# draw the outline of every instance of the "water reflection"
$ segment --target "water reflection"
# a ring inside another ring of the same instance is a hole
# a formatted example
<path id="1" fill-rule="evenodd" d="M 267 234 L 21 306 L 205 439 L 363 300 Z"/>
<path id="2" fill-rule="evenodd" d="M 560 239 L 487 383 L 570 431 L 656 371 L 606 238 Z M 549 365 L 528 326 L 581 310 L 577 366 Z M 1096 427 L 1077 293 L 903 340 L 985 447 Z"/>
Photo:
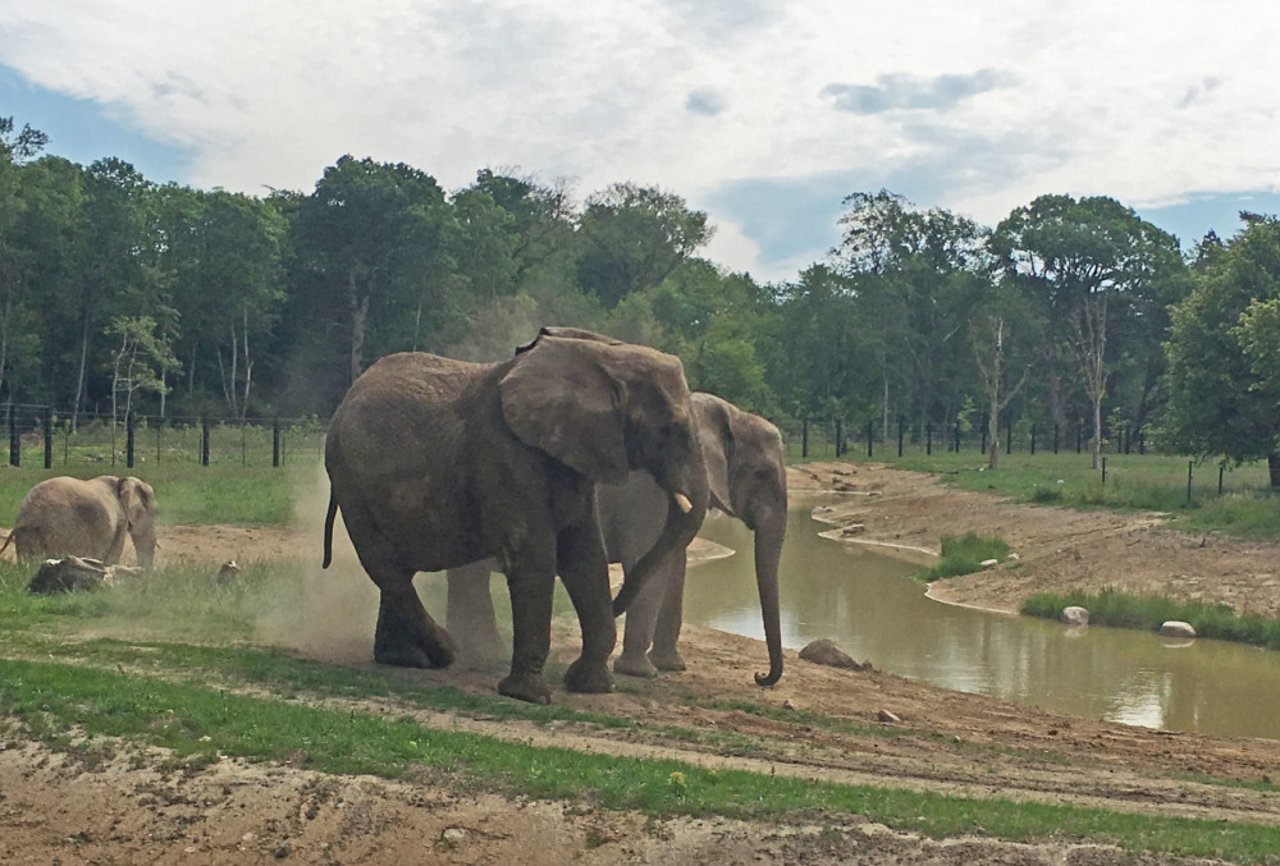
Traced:
<path id="1" fill-rule="evenodd" d="M 1069 629 L 1055 623 L 943 605 L 925 598 L 922 585 L 910 577 L 917 567 L 866 548 L 841 544 L 817 536 L 826 526 L 810 519 L 811 502 L 793 509 L 781 566 L 783 643 L 794 650 L 819 637 L 831 638 L 858 660 L 870 659 L 878 668 L 957 690 L 985 694 L 1062 713 L 1154 727 L 1226 735 L 1280 737 L 1280 653 L 1224 642 L 1200 640 L 1181 645 L 1155 635 L 1119 629 Z M 751 535 L 739 522 L 713 515 L 704 526 L 703 536 L 743 552 L 690 570 L 685 601 L 686 620 L 763 639 L 751 559 Z"/>

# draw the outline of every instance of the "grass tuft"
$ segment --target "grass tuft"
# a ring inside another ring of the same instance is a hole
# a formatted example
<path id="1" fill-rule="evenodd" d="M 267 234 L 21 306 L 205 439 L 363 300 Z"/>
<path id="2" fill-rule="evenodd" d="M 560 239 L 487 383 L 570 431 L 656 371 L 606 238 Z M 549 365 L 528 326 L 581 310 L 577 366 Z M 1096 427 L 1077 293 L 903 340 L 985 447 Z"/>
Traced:
<path id="1" fill-rule="evenodd" d="M 1006 542 L 998 538 L 979 535 L 971 532 L 963 536 L 944 536 L 941 545 L 941 557 L 935 565 L 920 575 L 921 579 L 929 581 L 971 573 L 980 570 L 984 561 L 994 559 L 1002 561 L 1008 556 L 1009 548 Z"/>

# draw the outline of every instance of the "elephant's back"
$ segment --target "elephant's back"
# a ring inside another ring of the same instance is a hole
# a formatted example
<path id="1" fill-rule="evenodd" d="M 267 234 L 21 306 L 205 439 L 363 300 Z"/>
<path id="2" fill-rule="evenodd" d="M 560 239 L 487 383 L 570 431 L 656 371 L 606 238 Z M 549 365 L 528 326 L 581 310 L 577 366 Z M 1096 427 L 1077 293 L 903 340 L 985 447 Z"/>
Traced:
<path id="1" fill-rule="evenodd" d="M 401 472 L 413 469 L 424 446 L 433 449 L 449 449 L 462 434 L 469 403 L 483 387 L 484 380 L 495 375 L 496 365 L 471 363 L 424 353 L 403 352 L 379 358 L 352 386 L 331 419 L 327 447 L 329 461 L 355 461 L 365 464 L 356 471 L 376 470 L 379 466 Z"/>
<path id="2" fill-rule="evenodd" d="M 359 408 L 359 412 L 376 411 L 402 412 L 422 408 L 445 408 L 461 399 L 476 382 L 492 371 L 493 365 L 466 362 L 425 353 L 406 352 L 385 356 L 373 364 L 353 384 L 335 414 L 335 420 Z"/>

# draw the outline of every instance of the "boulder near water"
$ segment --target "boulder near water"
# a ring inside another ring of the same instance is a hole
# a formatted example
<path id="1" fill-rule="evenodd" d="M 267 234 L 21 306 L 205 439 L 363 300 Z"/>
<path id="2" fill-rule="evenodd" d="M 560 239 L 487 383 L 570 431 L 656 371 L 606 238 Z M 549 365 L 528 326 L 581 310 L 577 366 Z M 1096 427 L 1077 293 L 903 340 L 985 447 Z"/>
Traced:
<path id="1" fill-rule="evenodd" d="M 1079 606 L 1068 606 L 1063 608 L 1059 616 L 1059 621 L 1064 624 L 1074 626 L 1087 626 L 1089 623 L 1089 612 L 1086 608 Z"/>
<path id="2" fill-rule="evenodd" d="M 1185 638 L 1195 638 L 1197 634 L 1193 626 L 1187 622 L 1174 620 L 1170 620 L 1162 623 L 1159 629 L 1159 634 L 1164 637 Z"/>

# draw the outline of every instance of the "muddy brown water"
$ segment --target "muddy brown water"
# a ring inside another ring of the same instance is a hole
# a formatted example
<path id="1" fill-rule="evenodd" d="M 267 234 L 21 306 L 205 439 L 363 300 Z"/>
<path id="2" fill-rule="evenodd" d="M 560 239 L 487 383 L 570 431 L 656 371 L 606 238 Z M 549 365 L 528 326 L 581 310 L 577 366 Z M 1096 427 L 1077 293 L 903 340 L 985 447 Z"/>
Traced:
<path id="1" fill-rule="evenodd" d="M 1072 629 L 1053 622 L 948 605 L 926 598 L 925 585 L 913 578 L 920 565 L 859 545 L 848 545 L 817 535 L 830 527 L 812 519 L 813 500 L 793 505 L 781 567 L 783 646 L 797 650 L 816 638 L 831 638 L 858 661 L 870 660 L 877 668 L 951 689 L 981 694 L 1065 714 L 1170 730 L 1195 731 L 1214 735 L 1280 738 L 1280 652 L 1215 640 L 1174 641 L 1136 630 L 1095 627 Z M 713 514 L 704 525 L 702 536 L 739 552 L 701 565 L 688 572 L 685 600 L 685 620 L 744 635 L 763 639 L 751 555 L 751 534 L 740 522 Z"/>

